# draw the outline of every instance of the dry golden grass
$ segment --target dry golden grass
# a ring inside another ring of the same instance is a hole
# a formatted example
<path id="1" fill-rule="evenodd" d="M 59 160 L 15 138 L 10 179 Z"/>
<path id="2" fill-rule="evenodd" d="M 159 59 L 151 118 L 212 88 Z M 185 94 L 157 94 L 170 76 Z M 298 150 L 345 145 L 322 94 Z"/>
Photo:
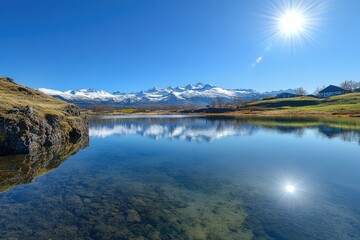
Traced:
<path id="1" fill-rule="evenodd" d="M 0 117 L 4 117 L 12 119 L 18 118 L 20 116 L 15 113 L 11 113 L 11 110 L 21 107 L 31 106 L 38 115 L 45 117 L 46 115 L 65 116 L 64 108 L 69 104 L 61 100 L 51 97 L 36 90 L 30 88 L 24 87 L 13 82 L 8 78 L 0 77 Z"/>

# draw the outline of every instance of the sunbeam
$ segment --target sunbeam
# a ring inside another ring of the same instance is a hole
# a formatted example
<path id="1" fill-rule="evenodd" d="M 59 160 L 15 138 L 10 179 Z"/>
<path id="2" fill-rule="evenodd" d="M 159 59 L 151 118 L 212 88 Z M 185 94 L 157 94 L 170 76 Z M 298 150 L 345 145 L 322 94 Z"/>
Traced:
<path id="1" fill-rule="evenodd" d="M 273 2 L 268 6 L 266 18 L 270 21 L 266 29 L 267 36 L 267 40 L 271 42 L 271 44 L 282 44 L 296 52 L 300 48 L 306 43 L 314 43 L 316 38 L 315 37 L 316 33 L 320 30 L 321 21 L 322 22 L 324 13 L 328 6 L 322 1 L 296 0 L 285 0 Z"/>

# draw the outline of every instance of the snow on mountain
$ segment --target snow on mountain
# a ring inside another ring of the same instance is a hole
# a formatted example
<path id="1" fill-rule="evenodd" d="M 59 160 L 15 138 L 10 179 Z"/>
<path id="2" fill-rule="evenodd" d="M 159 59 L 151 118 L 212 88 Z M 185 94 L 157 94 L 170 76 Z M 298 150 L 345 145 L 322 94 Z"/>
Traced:
<path id="1" fill-rule="evenodd" d="M 46 94 L 56 97 L 60 97 L 67 100 L 92 100 L 96 99 L 101 100 L 106 100 L 114 97 L 113 96 L 113 95 L 104 91 L 98 91 L 91 89 L 71 90 L 70 90 L 63 92 L 55 90 L 43 88 L 39 88 L 38 90 Z"/>
<path id="2" fill-rule="evenodd" d="M 203 106 L 207 105 L 218 97 L 222 98 L 226 101 L 230 101 L 237 97 L 240 97 L 246 100 L 255 99 L 259 99 L 263 97 L 277 94 L 280 91 L 274 92 L 258 93 L 257 91 L 250 89 L 226 89 L 208 84 L 198 83 L 199 84 L 174 87 L 171 86 L 163 89 L 155 87 L 147 90 L 133 93 L 114 92 L 110 93 L 100 90 L 100 91 L 92 89 L 69 90 L 63 92 L 55 90 L 43 88 L 37 89 L 41 92 L 84 107 L 92 105 L 130 106 L 143 105 L 178 105 L 193 104 L 199 106 Z"/>
<path id="3" fill-rule="evenodd" d="M 55 90 L 44 88 L 39 88 L 38 90 L 48 95 L 54 96 L 59 95 L 59 96 L 64 94 L 66 93 L 56 90 Z"/>
<path id="4" fill-rule="evenodd" d="M 295 94 L 295 89 L 285 89 L 287 90 L 283 90 L 273 91 L 261 93 L 264 95 L 267 96 L 273 96 L 284 92 L 289 93 Z"/>

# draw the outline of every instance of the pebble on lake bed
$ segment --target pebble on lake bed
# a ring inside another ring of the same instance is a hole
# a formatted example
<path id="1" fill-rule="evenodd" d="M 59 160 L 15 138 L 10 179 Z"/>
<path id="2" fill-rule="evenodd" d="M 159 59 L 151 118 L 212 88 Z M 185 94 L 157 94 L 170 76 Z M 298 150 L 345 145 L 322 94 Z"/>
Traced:
<path id="1" fill-rule="evenodd" d="M 132 223 L 141 222 L 141 217 L 137 211 L 133 209 L 129 209 L 131 210 L 128 210 L 127 221 L 128 223 Z"/>

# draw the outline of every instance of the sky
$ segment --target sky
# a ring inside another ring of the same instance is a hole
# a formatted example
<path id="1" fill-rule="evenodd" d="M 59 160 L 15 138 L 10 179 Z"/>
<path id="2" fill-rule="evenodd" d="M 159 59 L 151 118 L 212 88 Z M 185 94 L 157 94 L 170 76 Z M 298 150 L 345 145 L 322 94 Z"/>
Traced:
<path id="1" fill-rule="evenodd" d="M 306 0 L 120 0 L 0 0 L 0 76 L 12 77 L 16 82 L 34 88 L 42 87 L 60 90 L 91 88 L 110 92 L 117 91 L 128 92 L 137 91 L 154 87 L 179 86 L 201 82 L 215 85 L 226 88 L 248 88 L 263 91 L 302 87 L 311 92 L 317 87 L 329 84 L 338 84 L 345 80 L 360 81 L 360 0 L 321 0 L 323 8 L 315 7 L 317 15 L 312 21 L 308 32 L 312 37 L 311 42 L 304 33 L 296 37 L 297 44 L 290 46 L 285 36 L 277 40 L 269 34 L 278 23 L 276 19 L 279 9 L 283 11 L 290 5 L 305 2 Z"/>

